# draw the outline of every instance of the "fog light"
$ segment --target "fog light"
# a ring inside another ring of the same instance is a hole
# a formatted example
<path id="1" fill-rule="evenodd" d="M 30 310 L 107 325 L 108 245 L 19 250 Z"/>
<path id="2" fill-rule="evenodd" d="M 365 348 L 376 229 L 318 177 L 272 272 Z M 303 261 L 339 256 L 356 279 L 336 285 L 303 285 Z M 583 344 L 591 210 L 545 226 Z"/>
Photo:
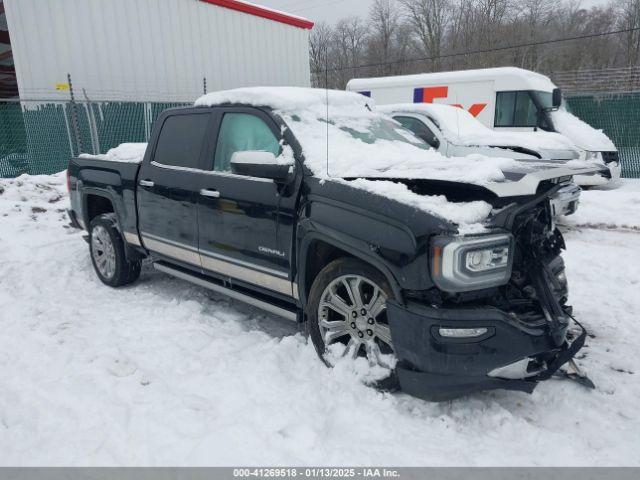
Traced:
<path id="1" fill-rule="evenodd" d="M 439 328 L 438 333 L 439 331 L 440 336 L 450 338 L 470 338 L 479 337 L 487 333 L 487 328 Z"/>

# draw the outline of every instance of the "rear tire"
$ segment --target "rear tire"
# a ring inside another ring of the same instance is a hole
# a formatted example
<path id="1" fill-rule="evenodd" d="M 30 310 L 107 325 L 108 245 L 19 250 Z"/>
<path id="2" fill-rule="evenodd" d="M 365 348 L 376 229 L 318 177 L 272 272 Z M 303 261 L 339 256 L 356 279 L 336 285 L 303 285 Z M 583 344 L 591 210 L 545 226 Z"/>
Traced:
<path id="1" fill-rule="evenodd" d="M 89 231 L 90 236 L 89 240 L 91 259 L 98 278 L 105 284 L 112 287 L 120 287 L 131 283 L 138 279 L 141 269 L 141 260 L 131 261 L 126 258 L 124 241 L 118 229 L 115 214 L 110 213 L 99 215 L 91 221 Z"/>
<path id="2" fill-rule="evenodd" d="M 386 316 L 386 299 L 394 299 L 394 293 L 385 277 L 376 269 L 364 262 L 354 258 L 339 258 L 324 267 L 316 277 L 310 290 L 307 307 L 308 330 L 317 353 L 326 365 L 331 366 L 331 362 L 328 358 L 328 346 L 337 343 L 345 344 L 344 357 L 366 357 L 370 363 L 392 368 L 385 360 L 386 355 L 395 355 Z M 377 382 L 377 386 L 386 390 L 397 390 L 397 379 L 393 369 L 389 376 Z"/>

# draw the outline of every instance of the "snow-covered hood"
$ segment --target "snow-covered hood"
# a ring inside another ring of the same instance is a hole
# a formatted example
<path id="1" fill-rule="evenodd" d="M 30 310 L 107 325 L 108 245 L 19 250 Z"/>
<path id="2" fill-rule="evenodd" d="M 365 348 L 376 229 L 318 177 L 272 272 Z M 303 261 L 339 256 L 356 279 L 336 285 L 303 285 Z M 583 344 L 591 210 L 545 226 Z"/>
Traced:
<path id="1" fill-rule="evenodd" d="M 395 113 L 423 114 L 432 119 L 440 129 L 445 138 L 452 144 L 467 146 L 507 147 L 528 149 L 536 152 L 544 158 L 569 160 L 578 158 L 578 147 L 569 139 L 558 133 L 541 131 L 533 132 L 517 132 L 492 130 L 484 125 L 464 109 L 448 105 L 436 104 L 397 104 L 393 105 L 377 106 L 378 110 L 388 114 Z"/>
<path id="2" fill-rule="evenodd" d="M 616 151 L 616 147 L 613 143 L 602 130 L 595 129 L 572 114 L 562 107 L 558 110 L 550 112 L 551 119 L 556 130 L 570 139 L 578 146 L 585 150 L 596 152 L 607 152 Z"/>

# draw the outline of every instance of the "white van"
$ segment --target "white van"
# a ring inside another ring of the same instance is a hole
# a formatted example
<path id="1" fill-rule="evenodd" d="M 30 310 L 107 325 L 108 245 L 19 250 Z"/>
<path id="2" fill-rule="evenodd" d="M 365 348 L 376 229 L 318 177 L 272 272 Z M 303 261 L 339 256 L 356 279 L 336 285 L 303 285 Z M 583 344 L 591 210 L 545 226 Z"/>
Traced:
<path id="1" fill-rule="evenodd" d="M 544 130 L 563 134 L 579 147 L 580 159 L 604 163 L 608 168 L 608 175 L 583 180 L 589 184 L 600 184 L 620 178 L 620 168 L 618 152 L 615 146 L 603 132 L 595 129 L 568 112 L 562 102 L 561 92 L 546 76 L 527 70 L 511 67 L 434 73 L 389 77 L 354 79 L 348 83 L 347 90 L 354 91 L 373 98 L 377 105 L 416 103 L 436 103 L 452 105 L 465 109 L 487 127 L 495 130 L 532 131 Z"/>

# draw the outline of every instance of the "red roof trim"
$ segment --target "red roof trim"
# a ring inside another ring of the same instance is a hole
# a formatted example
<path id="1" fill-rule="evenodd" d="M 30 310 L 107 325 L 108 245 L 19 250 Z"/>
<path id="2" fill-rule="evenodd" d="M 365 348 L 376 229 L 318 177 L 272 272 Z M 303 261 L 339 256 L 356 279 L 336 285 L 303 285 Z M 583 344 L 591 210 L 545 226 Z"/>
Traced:
<path id="1" fill-rule="evenodd" d="M 307 29 L 313 28 L 314 23 L 308 20 L 265 8 L 260 6 L 236 0 L 199 0 L 207 3 L 234 10 L 290 25 L 300 28 Z"/>

